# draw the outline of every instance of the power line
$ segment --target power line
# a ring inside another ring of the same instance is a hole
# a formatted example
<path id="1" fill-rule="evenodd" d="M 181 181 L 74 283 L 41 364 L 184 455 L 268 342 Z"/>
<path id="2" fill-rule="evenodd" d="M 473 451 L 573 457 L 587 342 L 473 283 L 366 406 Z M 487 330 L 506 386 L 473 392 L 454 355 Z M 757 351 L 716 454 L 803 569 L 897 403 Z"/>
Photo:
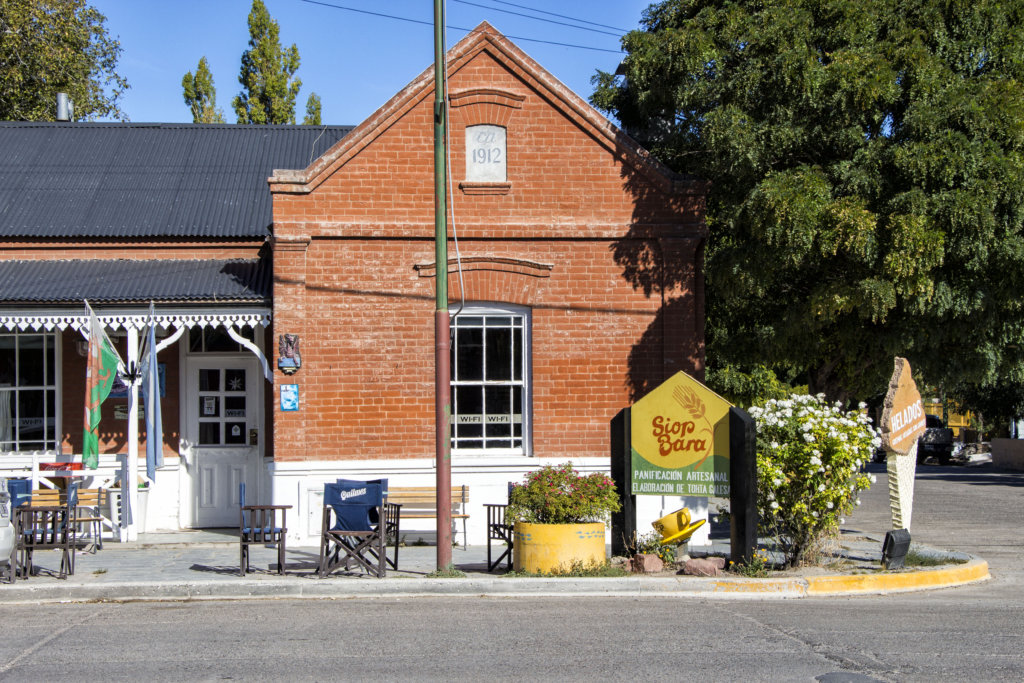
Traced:
<path id="1" fill-rule="evenodd" d="M 617 37 L 621 37 L 622 33 L 613 33 L 609 31 L 600 30 L 563 22 L 532 16 L 528 14 L 486 6 L 467 0 L 451 0 L 457 3 L 481 8 L 489 10 L 526 18 L 547 23 L 570 27 L 575 29 L 588 31 Z M 573 19 L 570 17 L 563 17 L 569 19 Z"/>
<path id="2" fill-rule="evenodd" d="M 561 18 L 577 22 L 610 29 L 618 32 L 618 36 L 629 32 L 628 30 L 602 24 L 555 13 L 539 9 L 533 8 L 502 0 L 489 0 L 497 4 L 506 5 Z"/>
<path id="3" fill-rule="evenodd" d="M 318 0 L 300 0 L 305 3 L 363 14 L 423 25 L 433 26 L 433 22 L 420 20 L 339 5 Z M 620 54 L 622 50 L 614 50 L 589 46 L 571 44 L 555 41 L 551 41 L 520 36 L 506 35 L 507 38 L 518 41 L 538 43 L 586 50 Z M 446 28 L 469 33 L 476 33 L 475 29 L 446 25 Z"/>

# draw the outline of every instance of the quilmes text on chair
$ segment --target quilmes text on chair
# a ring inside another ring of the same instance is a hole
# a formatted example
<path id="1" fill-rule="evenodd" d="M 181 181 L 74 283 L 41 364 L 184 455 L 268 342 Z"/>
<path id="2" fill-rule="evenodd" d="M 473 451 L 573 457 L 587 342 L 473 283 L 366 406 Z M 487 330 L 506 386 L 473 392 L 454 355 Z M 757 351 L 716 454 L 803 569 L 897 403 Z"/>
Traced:
<path id="1" fill-rule="evenodd" d="M 324 577 L 342 566 L 348 571 L 356 564 L 371 574 L 380 578 L 385 575 L 386 563 L 384 550 L 385 528 L 381 521 L 384 484 L 379 481 L 339 480 L 334 483 L 325 483 L 319 570 L 319 576 Z"/>

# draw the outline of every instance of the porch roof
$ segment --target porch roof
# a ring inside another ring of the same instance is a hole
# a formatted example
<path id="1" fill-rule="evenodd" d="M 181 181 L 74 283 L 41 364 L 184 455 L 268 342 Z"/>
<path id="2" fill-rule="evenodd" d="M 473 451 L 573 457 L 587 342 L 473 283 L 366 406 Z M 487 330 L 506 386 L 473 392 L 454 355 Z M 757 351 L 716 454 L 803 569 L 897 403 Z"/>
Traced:
<path id="1" fill-rule="evenodd" d="M 86 318 L 83 300 L 88 300 L 95 309 L 100 320 L 113 329 L 140 328 L 149 322 L 148 309 L 150 301 L 156 304 L 158 323 L 167 327 L 267 325 L 270 319 L 271 267 L 265 259 L 197 260 L 104 260 L 0 261 L 0 328 L 27 330 L 80 329 Z"/>

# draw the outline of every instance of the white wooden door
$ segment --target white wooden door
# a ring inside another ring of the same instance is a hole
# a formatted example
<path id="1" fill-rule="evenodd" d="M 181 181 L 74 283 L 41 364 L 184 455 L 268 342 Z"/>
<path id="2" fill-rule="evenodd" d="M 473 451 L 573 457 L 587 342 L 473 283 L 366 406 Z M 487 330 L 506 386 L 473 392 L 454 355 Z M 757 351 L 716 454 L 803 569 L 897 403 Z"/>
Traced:
<path id="1" fill-rule="evenodd" d="M 246 482 L 248 504 L 258 502 L 259 478 L 262 461 L 261 417 L 262 409 L 261 378 L 256 360 L 251 358 L 195 357 L 186 362 L 186 441 L 188 445 L 188 468 L 191 481 L 191 527 L 198 528 L 237 526 L 239 483 Z"/>

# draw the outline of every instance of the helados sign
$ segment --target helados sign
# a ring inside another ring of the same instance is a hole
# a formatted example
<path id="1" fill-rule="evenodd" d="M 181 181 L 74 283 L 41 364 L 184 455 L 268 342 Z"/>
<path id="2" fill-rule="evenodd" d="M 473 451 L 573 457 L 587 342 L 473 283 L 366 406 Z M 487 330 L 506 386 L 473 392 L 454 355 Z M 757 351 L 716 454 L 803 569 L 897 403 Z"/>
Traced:
<path id="1" fill-rule="evenodd" d="M 726 497 L 730 495 L 729 414 L 731 404 L 685 373 L 678 372 L 632 406 L 630 416 L 631 470 L 631 493 L 635 495 L 677 495 L 707 497 Z"/>

